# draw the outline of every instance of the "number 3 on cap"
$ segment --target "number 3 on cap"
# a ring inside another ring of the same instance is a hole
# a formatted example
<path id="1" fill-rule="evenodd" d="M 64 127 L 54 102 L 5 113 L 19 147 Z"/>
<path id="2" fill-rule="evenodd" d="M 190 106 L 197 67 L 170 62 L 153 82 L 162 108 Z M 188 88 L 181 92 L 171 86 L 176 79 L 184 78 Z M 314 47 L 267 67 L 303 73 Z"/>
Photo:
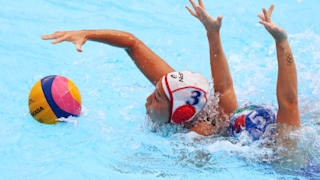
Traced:
<path id="1" fill-rule="evenodd" d="M 186 104 L 191 105 L 193 106 L 198 104 L 199 102 L 199 97 L 201 96 L 201 92 L 199 91 L 194 90 L 193 92 L 192 90 L 192 97 L 191 95 L 192 100 L 190 100 L 186 101 Z"/>

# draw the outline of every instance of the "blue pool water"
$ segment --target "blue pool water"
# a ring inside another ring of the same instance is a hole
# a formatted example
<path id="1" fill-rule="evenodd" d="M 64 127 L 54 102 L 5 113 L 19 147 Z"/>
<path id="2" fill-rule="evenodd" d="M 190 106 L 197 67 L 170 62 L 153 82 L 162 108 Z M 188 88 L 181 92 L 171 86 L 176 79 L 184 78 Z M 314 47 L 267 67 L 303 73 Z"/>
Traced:
<path id="1" fill-rule="evenodd" d="M 198 179 L 319 179 L 320 175 L 316 167 L 305 170 L 292 168 L 286 160 L 271 161 L 272 148 L 260 147 L 258 143 L 234 142 L 230 138 L 214 137 L 203 138 L 191 133 L 172 133 L 166 134 L 164 130 L 153 134 L 145 116 L 145 99 L 153 90 L 153 86 L 144 78 L 123 50 L 97 43 L 87 42 L 83 48 L 83 53 L 76 52 L 74 45 L 66 43 L 54 45 L 40 39 L 40 35 L 51 33 L 58 30 L 97 29 L 117 29 L 133 33 L 177 70 L 189 70 L 202 73 L 210 80 L 209 53 L 205 30 L 201 24 L 185 10 L 186 0 L 173 1 L 105 0 L 72 0 L 68 1 L 38 0 L 3 1 L 0 7 L 0 95 L 0 179 Z M 258 22 L 257 13 L 264 7 L 268 7 L 273 1 L 262 1 L 220 0 L 214 1 L 204 0 L 207 10 L 213 17 L 224 15 L 221 33 L 224 49 L 229 61 L 239 103 L 264 103 L 277 108 L 275 95 L 277 68 L 274 42 L 271 37 Z M 320 34 L 319 13 L 320 4 L 319 0 L 283 0 L 276 3 L 272 20 L 287 31 L 295 58 L 298 71 L 300 109 L 303 126 L 294 136 L 299 140 L 298 149 L 290 153 L 294 162 L 298 156 L 305 161 L 320 163 L 320 128 L 314 124 L 320 122 Z M 83 105 L 82 117 L 70 118 L 68 123 L 53 125 L 43 125 L 32 119 L 28 112 L 28 94 L 35 82 L 44 77 L 53 74 L 66 76 L 76 84 L 81 92 Z"/>

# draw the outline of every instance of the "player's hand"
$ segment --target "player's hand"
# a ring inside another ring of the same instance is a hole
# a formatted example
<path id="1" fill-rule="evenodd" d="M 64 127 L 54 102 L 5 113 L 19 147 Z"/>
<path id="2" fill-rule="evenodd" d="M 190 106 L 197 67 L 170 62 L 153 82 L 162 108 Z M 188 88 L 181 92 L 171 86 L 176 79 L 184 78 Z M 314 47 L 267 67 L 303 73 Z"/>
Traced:
<path id="1" fill-rule="evenodd" d="M 272 35 L 276 42 L 281 42 L 285 40 L 287 40 L 287 35 L 284 29 L 283 28 L 279 28 L 277 25 L 272 22 L 271 21 L 271 17 L 274 7 L 274 5 L 272 4 L 267 12 L 265 8 L 262 9 L 263 13 L 264 14 L 258 14 L 258 17 L 260 17 L 261 21 L 258 22 L 262 24 L 263 24 L 267 31 Z"/>
<path id="2" fill-rule="evenodd" d="M 208 32 L 219 32 L 222 22 L 222 16 L 219 16 L 215 19 L 211 17 L 210 16 L 205 10 L 204 4 L 203 4 L 202 0 L 198 0 L 199 5 L 196 4 L 193 0 L 189 0 L 192 5 L 194 10 L 193 11 L 190 7 L 186 6 L 186 8 L 190 13 L 192 15 L 198 19 L 205 27 Z"/>
<path id="3" fill-rule="evenodd" d="M 45 40 L 50 40 L 54 39 L 54 41 L 52 41 L 52 44 L 55 44 L 60 43 L 64 41 L 68 41 L 74 43 L 78 52 L 82 52 L 82 48 L 81 48 L 83 44 L 87 41 L 86 34 L 83 32 L 85 31 L 56 31 L 55 33 L 46 35 L 42 35 L 42 39 Z"/>

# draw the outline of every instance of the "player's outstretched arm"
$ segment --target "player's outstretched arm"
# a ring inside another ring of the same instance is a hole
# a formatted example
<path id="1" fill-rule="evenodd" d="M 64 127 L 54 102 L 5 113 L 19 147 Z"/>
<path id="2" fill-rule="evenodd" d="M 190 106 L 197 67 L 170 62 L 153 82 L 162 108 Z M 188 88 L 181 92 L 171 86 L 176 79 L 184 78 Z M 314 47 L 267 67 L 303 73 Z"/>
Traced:
<path id="1" fill-rule="evenodd" d="M 271 5 L 271 6 L 267 12 L 263 7 L 263 14 L 258 14 L 261 20 L 259 23 L 263 24 L 267 31 L 271 34 L 275 41 L 276 45 L 277 56 L 278 62 L 278 69 L 277 92 L 277 97 L 279 109 L 277 116 L 277 122 L 282 124 L 296 127 L 300 127 L 300 116 L 298 108 L 298 100 L 297 75 L 295 63 L 288 40 L 286 32 L 271 21 L 271 15 L 275 5 Z"/>
<path id="2" fill-rule="evenodd" d="M 210 60 L 212 76 L 214 81 L 214 89 L 216 93 L 220 94 L 219 107 L 221 113 L 229 115 L 237 109 L 238 107 L 235 91 L 234 90 L 232 78 L 229 70 L 229 66 L 225 55 L 223 49 L 221 42 L 220 35 L 220 30 L 223 16 L 219 16 L 215 19 L 211 17 L 205 10 L 204 4 L 203 4 L 202 0 L 198 0 L 199 4 L 198 6 L 193 0 L 189 0 L 192 5 L 194 10 L 187 6 L 186 7 L 190 13 L 192 15 L 198 19 L 204 26 L 207 31 L 207 35 L 209 43 L 210 49 Z"/>
<path id="3" fill-rule="evenodd" d="M 74 43 L 76 46 L 77 51 L 82 52 L 82 45 L 88 40 L 90 40 L 105 43 L 114 46 L 124 48 L 129 55 L 133 60 L 142 73 L 149 79 L 149 81 L 155 85 L 160 79 L 164 75 L 175 70 L 167 64 L 167 63 L 150 49 L 141 41 L 133 35 L 129 33 L 121 31 L 113 30 L 82 30 L 78 31 L 58 31 L 53 34 L 43 35 L 41 39 L 48 40 L 54 39 L 53 44 L 56 44 L 61 42 L 68 41 Z"/>

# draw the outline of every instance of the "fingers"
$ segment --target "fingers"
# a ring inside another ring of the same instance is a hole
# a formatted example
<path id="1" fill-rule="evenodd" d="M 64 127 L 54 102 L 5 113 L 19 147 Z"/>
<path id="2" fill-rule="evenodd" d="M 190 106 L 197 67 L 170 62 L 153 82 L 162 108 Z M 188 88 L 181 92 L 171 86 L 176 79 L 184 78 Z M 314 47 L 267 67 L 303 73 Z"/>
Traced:
<path id="1" fill-rule="evenodd" d="M 200 16 L 199 18 L 202 19 L 205 17 L 208 17 L 208 15 L 205 10 L 201 7 L 199 7 L 201 6 L 197 7 L 197 11 Z"/>
<path id="2" fill-rule="evenodd" d="M 41 39 L 42 38 L 44 40 L 56 39 L 64 35 L 64 32 L 58 31 L 54 32 L 56 33 L 46 35 L 42 35 Z"/>
<path id="3" fill-rule="evenodd" d="M 86 42 L 86 39 L 82 38 L 84 39 L 82 39 L 75 43 L 76 44 L 76 48 L 78 52 L 82 52 L 82 47 L 81 49 L 82 45 Z"/>
<path id="4" fill-rule="evenodd" d="M 196 10 L 197 5 L 195 3 L 193 0 L 189 0 L 189 1 L 192 5 L 195 10 Z"/>
<path id="5" fill-rule="evenodd" d="M 192 15 L 199 19 L 200 18 L 201 20 L 201 12 L 202 14 L 202 18 L 203 16 L 203 12 L 205 13 L 203 1 L 202 3 L 202 0 L 198 0 L 199 5 L 198 5 L 193 1 L 195 0 L 189 0 L 189 1 L 191 4 L 194 10 L 193 11 L 190 7 L 186 6 L 185 6 L 190 13 Z M 199 11 L 203 10 L 202 11 L 202 12 Z"/>
<path id="6" fill-rule="evenodd" d="M 215 21 L 215 19 L 212 19 L 208 13 L 204 10 L 205 9 L 199 6 L 197 9 L 197 11 L 199 15 L 199 19 L 202 21 L 206 20 L 207 22 L 210 18 L 211 19 Z M 221 25 L 222 17 L 222 16 L 218 16 L 217 20 L 219 25 L 220 23 Z"/>
<path id="7" fill-rule="evenodd" d="M 82 43 L 78 43 L 77 45 L 76 43 L 76 48 L 78 52 L 82 52 L 81 45 L 82 47 Z"/>
<path id="8" fill-rule="evenodd" d="M 221 23 L 222 25 L 222 21 L 223 17 L 222 16 L 218 16 L 217 19 L 220 25 Z"/>
<path id="9" fill-rule="evenodd" d="M 49 35 L 43 35 L 40 37 L 44 40 L 55 39 L 52 34 L 47 34 Z"/>
<path id="10" fill-rule="evenodd" d="M 54 42 L 53 40 L 52 44 L 56 44 L 64 41 L 69 37 L 68 35 L 64 35 L 64 36 L 57 38 Z"/>
<path id="11" fill-rule="evenodd" d="M 263 16 L 262 14 L 258 14 L 258 17 L 262 18 L 260 19 L 267 22 L 271 22 L 271 16 L 274 8 L 274 4 L 272 4 L 269 9 L 268 12 L 267 12 L 265 8 L 261 9 L 263 10 Z"/>
<path id="12" fill-rule="evenodd" d="M 258 14 L 258 16 L 261 20 L 265 21 L 264 15 L 260 14 Z"/>
<path id="13" fill-rule="evenodd" d="M 198 0 L 200 7 L 202 7 L 204 10 L 204 5 L 202 1 L 203 0 Z"/>
<path id="14" fill-rule="evenodd" d="M 268 16 L 271 17 L 274 7 L 274 4 L 272 4 L 269 9 L 268 12 Z"/>
<path id="15" fill-rule="evenodd" d="M 270 22 L 270 17 L 269 17 L 267 12 L 265 8 L 261 9 L 263 10 L 264 16 L 265 17 L 264 20 L 268 22 Z"/>
<path id="16" fill-rule="evenodd" d="M 69 41 L 75 44 L 78 52 L 82 52 L 82 48 L 81 48 L 84 43 L 85 43 L 87 39 L 80 33 L 82 32 L 76 31 L 61 31 L 63 32 L 58 31 L 52 34 L 44 35 L 43 34 L 42 39 L 46 40 L 51 39 L 56 39 L 51 43 L 54 44 L 60 43 L 64 41 Z"/>
<path id="17" fill-rule="evenodd" d="M 192 9 L 187 6 L 184 7 L 190 12 L 191 16 L 192 15 L 196 17 L 197 17 L 197 15 Z"/>
<path id="18" fill-rule="evenodd" d="M 265 21 L 259 21 L 259 23 L 265 25 L 266 26 L 270 26 L 270 23 Z"/>

